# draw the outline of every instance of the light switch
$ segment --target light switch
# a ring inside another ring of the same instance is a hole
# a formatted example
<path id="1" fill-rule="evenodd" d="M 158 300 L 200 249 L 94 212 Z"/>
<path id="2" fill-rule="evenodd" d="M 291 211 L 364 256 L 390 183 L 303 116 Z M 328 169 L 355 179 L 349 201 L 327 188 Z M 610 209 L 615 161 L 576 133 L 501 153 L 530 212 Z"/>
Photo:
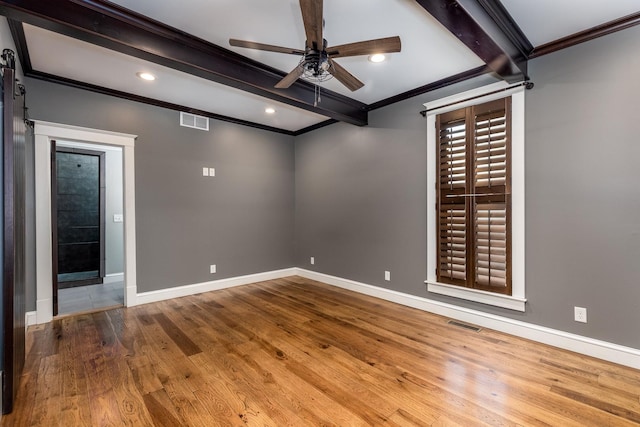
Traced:
<path id="1" fill-rule="evenodd" d="M 116 223 L 122 223 L 123 221 L 123 214 L 114 214 L 113 217 L 113 222 Z"/>
<path id="2" fill-rule="evenodd" d="M 202 175 L 205 176 L 209 176 L 209 168 L 207 167 L 203 167 L 202 171 Z"/>
<path id="3" fill-rule="evenodd" d="M 209 176 L 214 177 L 215 175 L 215 168 L 209 168 Z"/>

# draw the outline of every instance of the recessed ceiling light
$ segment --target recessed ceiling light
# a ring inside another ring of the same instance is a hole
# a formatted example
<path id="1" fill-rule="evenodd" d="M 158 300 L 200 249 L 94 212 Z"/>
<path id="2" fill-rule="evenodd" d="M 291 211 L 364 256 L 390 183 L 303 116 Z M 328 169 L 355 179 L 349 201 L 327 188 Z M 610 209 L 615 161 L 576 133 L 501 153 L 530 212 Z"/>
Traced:
<path id="1" fill-rule="evenodd" d="M 274 108 L 270 107 L 269 107 L 265 109 L 265 113 L 269 114 L 273 114 L 277 111 Z"/>
<path id="2" fill-rule="evenodd" d="M 144 80 L 151 81 L 155 80 L 156 77 L 152 74 L 147 72 L 139 72 L 135 74 L 140 78 Z"/>
<path id="3" fill-rule="evenodd" d="M 369 61 L 376 63 L 383 62 L 386 58 L 384 54 L 374 54 L 369 56 Z"/>

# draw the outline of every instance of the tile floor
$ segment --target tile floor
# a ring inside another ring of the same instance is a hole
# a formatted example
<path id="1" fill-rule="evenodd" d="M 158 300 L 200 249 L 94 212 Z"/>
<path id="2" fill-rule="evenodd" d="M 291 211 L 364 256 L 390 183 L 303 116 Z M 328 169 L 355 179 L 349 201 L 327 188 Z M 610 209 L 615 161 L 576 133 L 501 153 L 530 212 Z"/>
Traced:
<path id="1" fill-rule="evenodd" d="M 80 280 L 99 278 L 99 271 L 93 270 L 94 271 L 89 271 L 69 273 L 64 273 L 58 274 L 58 279 L 59 283 L 62 282 Z"/>
<path id="2" fill-rule="evenodd" d="M 90 285 L 58 290 L 58 315 L 62 315 L 124 304 L 124 281 L 105 284 Z"/>

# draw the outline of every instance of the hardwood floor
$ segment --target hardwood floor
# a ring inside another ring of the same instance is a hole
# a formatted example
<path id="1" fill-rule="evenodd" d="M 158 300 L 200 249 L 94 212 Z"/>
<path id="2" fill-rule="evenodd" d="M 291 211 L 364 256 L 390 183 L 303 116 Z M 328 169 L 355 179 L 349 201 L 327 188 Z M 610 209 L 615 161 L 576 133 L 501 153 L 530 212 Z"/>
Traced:
<path id="1" fill-rule="evenodd" d="M 475 332 L 446 323 L 448 319 L 298 277 L 291 277 L 141 306 L 69 317 L 28 329 L 28 354 L 15 411 L 2 419 L 2 426 L 248 426 L 359 425 L 400 426 L 490 425 L 523 426 L 623 426 L 640 424 L 640 371 L 487 330 Z"/>

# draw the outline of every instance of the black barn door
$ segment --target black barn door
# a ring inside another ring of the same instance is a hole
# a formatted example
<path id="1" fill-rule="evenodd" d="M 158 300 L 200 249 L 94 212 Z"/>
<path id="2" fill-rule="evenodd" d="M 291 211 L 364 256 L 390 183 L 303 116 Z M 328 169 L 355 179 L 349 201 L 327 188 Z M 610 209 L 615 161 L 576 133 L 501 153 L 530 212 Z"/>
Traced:
<path id="1" fill-rule="evenodd" d="M 24 113 L 24 87 L 15 83 L 15 64 L 13 52 L 5 50 L 2 54 L 6 64 L 2 69 L 3 113 L 3 201 L 4 234 L 3 239 L 3 335 L 3 393 L 2 412 L 7 413 L 12 411 L 25 358 L 25 218 L 26 178 L 25 145 L 26 127 Z"/>

